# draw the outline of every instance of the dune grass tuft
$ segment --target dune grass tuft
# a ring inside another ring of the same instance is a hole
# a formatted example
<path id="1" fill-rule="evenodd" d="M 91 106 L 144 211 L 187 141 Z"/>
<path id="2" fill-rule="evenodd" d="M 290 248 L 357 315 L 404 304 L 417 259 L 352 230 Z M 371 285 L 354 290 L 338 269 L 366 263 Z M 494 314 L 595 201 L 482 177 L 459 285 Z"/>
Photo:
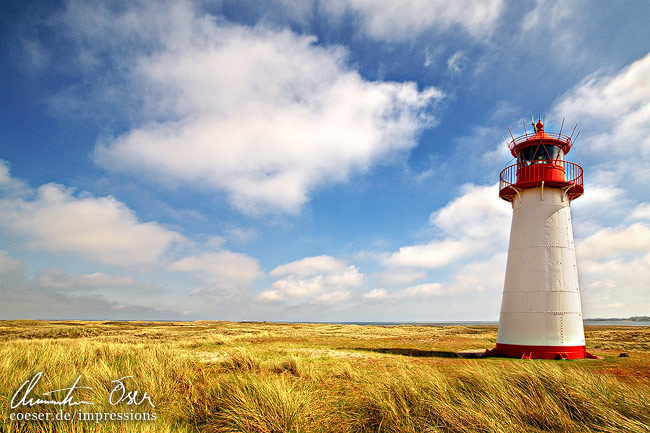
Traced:
<path id="1" fill-rule="evenodd" d="M 244 348 L 238 348 L 231 351 L 222 362 L 223 367 L 228 370 L 245 372 L 258 371 L 260 370 L 260 361 L 252 354 Z"/>
<path id="2" fill-rule="evenodd" d="M 217 384 L 211 391 L 212 404 L 204 416 L 202 431 L 211 432 L 283 433 L 314 431 L 317 423 L 318 412 L 322 409 L 314 398 L 313 392 L 301 383 L 293 381 L 283 376 L 257 375 L 245 375 L 243 376 L 232 376 Z"/>
<path id="3" fill-rule="evenodd" d="M 642 392 L 611 378 L 605 378 L 578 369 L 552 365 L 548 363 L 520 364 L 514 369 L 504 369 L 498 365 L 489 364 L 479 366 L 467 363 L 451 376 L 435 369 L 405 370 L 374 380 L 369 393 L 361 402 L 359 418 L 365 431 L 404 432 L 481 432 L 531 432 L 564 431 L 578 432 L 599 431 L 635 432 L 650 431 L 650 404 L 646 398 L 648 389 Z"/>
<path id="4" fill-rule="evenodd" d="M 272 371 L 282 374 L 284 373 L 289 374 L 296 376 L 301 376 L 301 371 L 300 360 L 294 356 L 289 356 L 277 362 L 272 368 Z"/>

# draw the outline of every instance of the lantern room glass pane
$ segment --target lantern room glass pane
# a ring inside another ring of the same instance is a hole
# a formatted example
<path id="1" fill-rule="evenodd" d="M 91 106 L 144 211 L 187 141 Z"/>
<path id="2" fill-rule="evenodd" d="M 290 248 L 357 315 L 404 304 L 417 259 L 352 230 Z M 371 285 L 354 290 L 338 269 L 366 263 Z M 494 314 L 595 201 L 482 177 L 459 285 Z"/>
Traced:
<path id="1" fill-rule="evenodd" d="M 518 155 L 518 161 L 521 163 L 546 163 L 550 160 L 557 160 L 561 150 L 560 146 L 549 144 L 541 144 L 526 147 L 521 149 Z"/>
<path id="2" fill-rule="evenodd" d="M 560 147 L 556 145 L 545 145 L 545 148 L 547 153 L 551 160 L 556 160 L 560 151 Z"/>
<path id="3" fill-rule="evenodd" d="M 535 151 L 537 146 L 531 146 L 523 148 L 520 152 L 520 155 L 523 160 L 524 161 L 529 162 L 533 160 L 535 155 Z"/>

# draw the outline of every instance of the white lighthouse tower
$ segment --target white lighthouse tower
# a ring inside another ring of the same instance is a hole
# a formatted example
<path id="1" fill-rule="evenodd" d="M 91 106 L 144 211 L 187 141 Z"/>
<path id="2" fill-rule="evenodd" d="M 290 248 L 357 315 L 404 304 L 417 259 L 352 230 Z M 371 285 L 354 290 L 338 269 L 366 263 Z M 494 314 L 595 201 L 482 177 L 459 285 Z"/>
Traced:
<path id="1" fill-rule="evenodd" d="M 488 352 L 493 355 L 522 358 L 569 359 L 592 357 L 586 350 L 574 243 L 569 204 L 584 193 L 582 166 L 564 160 L 572 145 L 572 138 L 558 133 L 547 133 L 541 120 L 533 125 L 534 133 L 514 138 L 508 145 L 517 162 L 501 171 L 499 197 L 512 203 L 513 215 L 496 348 Z"/>

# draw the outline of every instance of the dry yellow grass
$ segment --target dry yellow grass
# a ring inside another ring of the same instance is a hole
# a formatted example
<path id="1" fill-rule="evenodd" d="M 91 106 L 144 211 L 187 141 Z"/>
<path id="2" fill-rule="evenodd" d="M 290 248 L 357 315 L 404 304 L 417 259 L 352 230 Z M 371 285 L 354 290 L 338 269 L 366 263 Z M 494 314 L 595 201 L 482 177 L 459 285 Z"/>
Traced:
<path id="1" fill-rule="evenodd" d="M 588 347 L 604 359 L 571 361 L 527 361 L 500 359 L 461 359 L 454 355 L 457 350 L 491 348 L 496 338 L 496 327 L 482 326 L 365 326 L 330 324 L 295 324 L 204 322 L 88 322 L 0 321 L 0 354 L 1 432 L 82 431 L 125 432 L 448 432 L 650 432 L 650 414 L 650 330 L 645 328 L 589 327 L 587 333 Z M 58 412 L 61 408 L 50 406 L 10 409 L 9 402 L 20 385 L 41 370 L 44 375 L 33 393 L 69 387 L 79 375 L 83 376 L 80 384 L 94 389 L 76 391 L 76 396 L 96 403 L 83 411 L 101 413 L 156 413 L 156 421 L 15 421 L 9 416 L 18 412 Z M 155 406 L 110 404 L 106 397 L 116 384 L 111 381 L 129 375 L 128 388 L 149 393 Z M 618 358 L 621 351 L 629 352 L 630 357 Z"/>

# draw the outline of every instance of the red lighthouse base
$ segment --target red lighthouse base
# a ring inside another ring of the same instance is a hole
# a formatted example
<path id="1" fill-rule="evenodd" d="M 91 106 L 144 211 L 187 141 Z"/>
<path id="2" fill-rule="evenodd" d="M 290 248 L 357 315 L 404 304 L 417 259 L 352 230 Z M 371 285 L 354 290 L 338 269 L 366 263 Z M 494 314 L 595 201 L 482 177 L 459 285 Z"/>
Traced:
<path id="1" fill-rule="evenodd" d="M 597 357 L 586 351 L 586 346 L 547 346 L 519 345 L 496 343 L 496 348 L 486 351 L 487 355 L 492 356 L 507 357 L 525 359 L 581 359 L 585 358 L 596 359 Z"/>

